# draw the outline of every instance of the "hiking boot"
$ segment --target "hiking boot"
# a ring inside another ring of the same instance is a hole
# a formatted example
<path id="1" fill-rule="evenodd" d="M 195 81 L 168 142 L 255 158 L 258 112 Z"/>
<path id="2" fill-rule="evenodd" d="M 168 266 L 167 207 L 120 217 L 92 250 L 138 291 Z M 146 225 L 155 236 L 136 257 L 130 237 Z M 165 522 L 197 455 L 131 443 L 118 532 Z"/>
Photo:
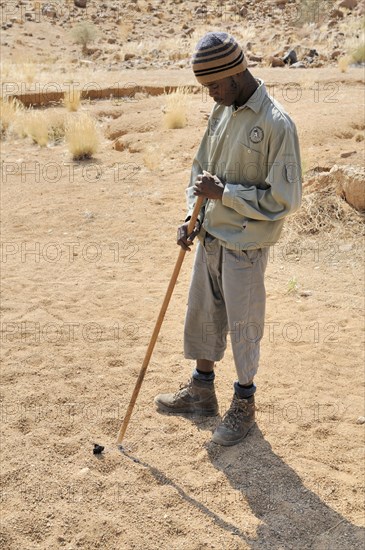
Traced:
<path id="1" fill-rule="evenodd" d="M 192 377 L 186 384 L 182 384 L 176 393 L 164 394 L 160 394 L 155 397 L 154 401 L 160 411 L 178 413 L 193 413 L 205 416 L 215 416 L 218 412 L 218 405 L 215 393 L 214 382 L 201 381 Z"/>
<path id="2" fill-rule="evenodd" d="M 212 441 L 217 444 L 225 446 L 229 446 L 234 445 L 240 442 L 244 439 L 248 432 L 255 422 L 255 408 L 254 395 L 246 399 L 241 399 L 234 395 L 229 409 L 225 414 L 220 425 L 216 429 L 212 436 Z"/>

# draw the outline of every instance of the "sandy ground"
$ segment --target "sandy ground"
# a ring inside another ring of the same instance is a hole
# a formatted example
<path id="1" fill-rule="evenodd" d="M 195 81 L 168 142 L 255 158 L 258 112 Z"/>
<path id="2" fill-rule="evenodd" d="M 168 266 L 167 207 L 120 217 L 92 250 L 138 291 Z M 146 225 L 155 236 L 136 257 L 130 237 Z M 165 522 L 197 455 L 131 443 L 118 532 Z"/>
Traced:
<path id="1" fill-rule="evenodd" d="M 23 140 L 3 142 L 2 229 L 2 379 L 1 402 L 2 547 L 8 549 L 203 549 L 363 549 L 364 427 L 356 419 L 364 415 L 363 348 L 363 243 L 360 235 L 343 233 L 317 235 L 292 242 L 288 231 L 272 251 L 267 272 L 267 320 L 257 384 L 258 423 L 243 443 L 231 448 L 220 448 L 209 441 L 218 419 L 191 418 L 157 414 L 152 401 L 157 392 L 175 389 L 189 377 L 193 365 L 182 357 L 182 332 L 193 253 L 187 255 L 126 436 L 127 455 L 118 452 L 115 443 L 178 252 L 174 231 L 185 215 L 184 193 L 194 155 L 213 102 L 199 94 L 192 96 L 187 127 L 172 131 L 162 128 L 163 97 L 146 97 L 136 101 L 92 102 L 81 107 L 97 116 L 104 135 L 125 130 L 126 150 L 117 152 L 106 138 L 95 160 L 73 163 L 64 144 L 42 149 Z M 286 87 L 293 71 L 263 70 L 253 74 L 262 76 L 297 123 L 305 169 L 336 164 L 362 164 L 364 148 L 355 138 L 364 131 L 362 72 L 353 68 L 342 81 L 332 69 L 310 72 L 293 102 L 295 88 Z M 230 349 L 217 369 L 217 391 L 222 415 L 230 403 L 235 375 Z M 167 73 L 158 72 L 155 80 L 166 85 L 177 83 Z M 100 458 L 91 453 L 94 441 L 106 446 Z M 295 278 L 299 289 L 288 293 Z M 354 152 L 342 159 L 343 152 Z"/>

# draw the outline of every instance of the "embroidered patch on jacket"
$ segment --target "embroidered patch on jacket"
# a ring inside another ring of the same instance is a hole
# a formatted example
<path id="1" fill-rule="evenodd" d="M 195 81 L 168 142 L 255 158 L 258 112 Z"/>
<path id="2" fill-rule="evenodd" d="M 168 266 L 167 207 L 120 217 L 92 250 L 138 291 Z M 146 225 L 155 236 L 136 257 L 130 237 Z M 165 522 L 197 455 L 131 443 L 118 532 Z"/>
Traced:
<path id="1" fill-rule="evenodd" d="M 254 143 L 258 143 L 262 141 L 264 136 L 264 133 L 261 127 L 257 126 L 256 126 L 252 128 L 249 135 L 249 139 Z"/>

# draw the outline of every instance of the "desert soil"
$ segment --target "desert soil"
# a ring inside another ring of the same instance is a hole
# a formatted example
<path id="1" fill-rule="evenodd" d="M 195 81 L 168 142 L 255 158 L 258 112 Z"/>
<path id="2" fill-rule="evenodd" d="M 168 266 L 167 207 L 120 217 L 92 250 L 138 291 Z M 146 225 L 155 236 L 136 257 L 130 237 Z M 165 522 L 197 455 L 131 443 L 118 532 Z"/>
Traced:
<path id="1" fill-rule="evenodd" d="M 2 288 L 1 467 L 2 489 L 0 541 L 4 549 L 165 549 L 274 550 L 299 549 L 336 550 L 364 548 L 364 425 L 357 420 L 364 415 L 363 270 L 363 245 L 361 225 L 320 232 L 311 235 L 293 233 L 289 221 L 280 241 L 272 250 L 267 271 L 267 314 L 257 384 L 257 424 L 241 444 L 226 449 L 209 442 L 218 418 L 186 417 L 159 414 L 152 401 L 158 392 L 174 390 L 189 378 L 193 364 L 182 357 L 182 333 L 193 253 L 187 254 L 125 438 L 125 454 L 114 445 L 178 254 L 174 233 L 185 215 L 185 193 L 191 164 L 214 102 L 202 93 L 190 95 L 187 125 L 181 129 L 166 129 L 163 124 L 164 97 L 141 94 L 133 100 L 126 99 L 84 102 L 81 109 L 95 116 L 104 137 L 99 152 L 89 161 L 73 162 L 64 143 L 41 148 L 27 140 L 11 137 L 1 142 L 3 165 L 1 204 L 2 230 Z M 252 67 L 297 123 L 304 171 L 344 164 L 363 164 L 363 69 L 351 67 L 345 75 L 335 67 L 297 71 Z M 159 69 L 146 72 L 132 69 L 116 74 L 120 82 L 164 85 L 195 84 L 189 69 Z M 230 348 L 217 367 L 216 385 L 221 415 L 229 406 L 235 374 Z M 95 67 L 92 81 L 106 85 L 102 66 Z M 92 455 L 94 442 L 106 447 L 101 456 Z M 118 134 L 125 150 L 114 150 L 113 141 Z"/>

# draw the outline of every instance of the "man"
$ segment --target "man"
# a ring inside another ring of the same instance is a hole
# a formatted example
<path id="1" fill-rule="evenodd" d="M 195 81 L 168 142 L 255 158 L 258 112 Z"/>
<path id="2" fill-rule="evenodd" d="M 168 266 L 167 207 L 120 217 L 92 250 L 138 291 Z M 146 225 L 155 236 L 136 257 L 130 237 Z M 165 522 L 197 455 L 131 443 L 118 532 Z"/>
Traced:
<path id="1" fill-rule="evenodd" d="M 214 364 L 223 358 L 229 332 L 237 376 L 231 405 L 213 434 L 212 441 L 221 445 L 233 445 L 241 442 L 255 422 L 254 377 L 258 369 L 260 341 L 263 335 L 265 308 L 264 275 L 268 259 L 269 247 L 275 244 L 279 238 L 285 217 L 301 205 L 301 175 L 299 145 L 295 125 L 281 106 L 267 94 L 263 81 L 252 76 L 241 48 L 232 36 L 219 32 L 205 34 L 198 44 L 191 62 L 196 78 L 207 90 L 216 103 L 209 118 L 207 129 L 193 163 L 190 184 L 187 190 L 188 216 L 178 231 L 178 245 L 189 251 L 195 235 L 199 237 L 189 295 L 184 334 L 184 356 L 197 362 L 189 383 L 173 394 L 159 394 L 154 401 L 161 411 L 207 415 L 217 415 L 218 407 L 214 386 Z M 187 236 L 187 226 L 195 201 L 198 196 L 205 198 L 194 233 Z"/>

